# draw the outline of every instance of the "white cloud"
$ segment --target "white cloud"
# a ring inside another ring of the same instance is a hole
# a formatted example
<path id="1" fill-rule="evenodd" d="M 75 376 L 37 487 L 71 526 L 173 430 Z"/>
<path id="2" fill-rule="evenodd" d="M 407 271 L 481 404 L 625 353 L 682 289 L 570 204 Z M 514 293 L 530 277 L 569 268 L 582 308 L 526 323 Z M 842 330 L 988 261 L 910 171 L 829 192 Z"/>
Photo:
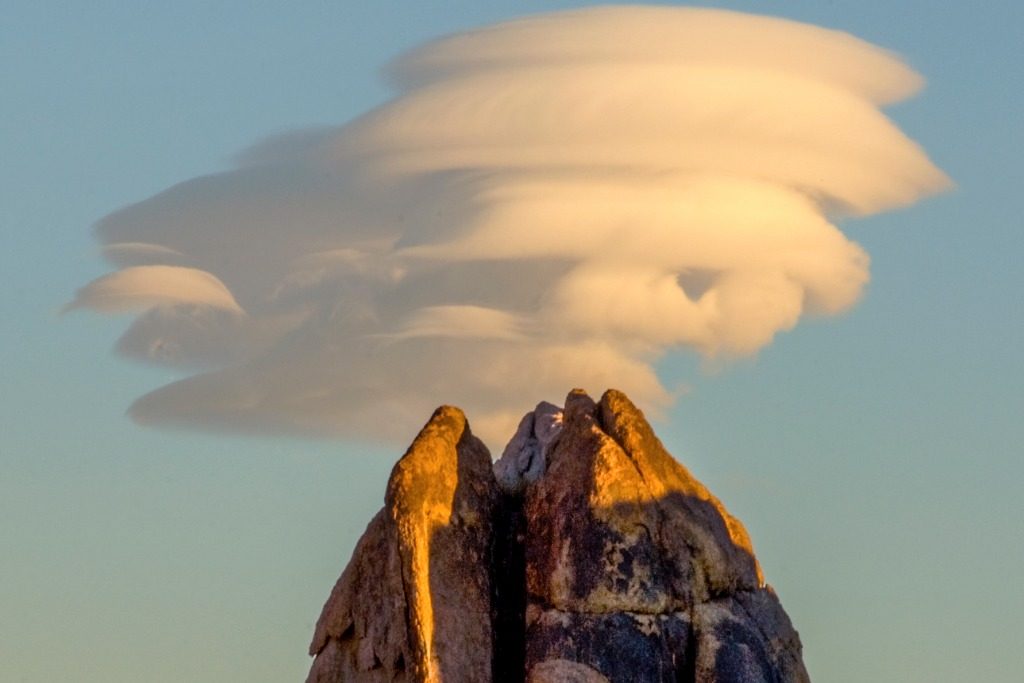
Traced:
<path id="1" fill-rule="evenodd" d="M 66 308 L 85 307 L 104 312 L 120 312 L 136 310 L 146 310 L 154 307 L 184 303 L 202 305 L 239 313 L 243 313 L 231 293 L 217 277 L 208 272 L 192 268 L 163 265 L 148 265 L 127 267 L 96 279 L 77 291 L 76 297 Z"/>
<path id="2" fill-rule="evenodd" d="M 344 126 L 280 135 L 241 154 L 234 170 L 191 180 L 108 216 L 97 227 L 107 255 L 119 270 L 84 287 L 72 305 L 108 310 L 145 309 L 119 345 L 130 356 L 205 371 L 158 390 L 138 400 L 131 412 L 139 421 L 200 427 L 407 438 L 435 405 L 447 401 L 467 408 L 475 428 L 496 444 L 513 432 L 518 416 L 542 399 L 558 399 L 572 386 L 621 388 L 655 411 L 672 400 L 651 368 L 663 353 L 683 348 L 723 358 L 754 353 L 808 313 L 837 314 L 854 305 L 868 279 L 868 256 L 830 223 L 838 217 L 864 215 L 906 205 L 949 186 L 949 180 L 877 108 L 913 94 L 923 81 L 894 55 L 848 35 L 779 19 L 704 9 L 612 7 L 537 16 L 453 36 L 412 51 L 389 71 L 401 90 L 393 100 Z"/>

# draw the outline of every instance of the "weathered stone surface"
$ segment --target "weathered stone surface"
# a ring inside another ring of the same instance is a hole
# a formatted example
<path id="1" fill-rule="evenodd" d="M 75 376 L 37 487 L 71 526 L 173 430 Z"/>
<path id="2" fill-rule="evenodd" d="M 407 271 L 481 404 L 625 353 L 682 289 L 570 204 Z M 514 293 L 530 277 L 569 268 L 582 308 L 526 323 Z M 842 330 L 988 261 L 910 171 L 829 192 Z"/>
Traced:
<path id="1" fill-rule="evenodd" d="M 356 680 L 371 683 L 378 681 L 407 681 L 407 664 L 410 656 L 405 615 L 406 609 L 396 535 L 386 511 L 382 510 L 374 517 L 353 553 L 353 558 L 337 582 L 318 621 L 310 651 L 316 658 L 307 679 L 307 683 L 333 683 L 340 681 Z"/>
<path id="2" fill-rule="evenodd" d="M 684 612 L 661 614 L 649 614 L 630 612 L 612 612 L 605 614 L 592 614 L 549 610 L 540 614 L 527 628 L 527 645 L 526 660 L 531 663 L 531 673 L 549 661 L 572 661 L 586 665 L 610 681 L 645 681 L 653 683 L 676 683 L 685 679 L 691 634 L 690 614 Z"/>
<path id="3" fill-rule="evenodd" d="M 316 658 L 307 681 L 322 683 L 345 681 L 487 681 L 492 675 L 491 583 L 487 568 L 491 562 L 493 516 L 499 496 L 487 448 L 471 434 L 461 410 L 444 406 L 437 410 L 392 472 L 387 489 L 385 508 L 372 521 L 331 595 L 318 622 L 311 649 Z"/>
<path id="4" fill-rule="evenodd" d="M 682 465 L 667 452 L 643 415 L 623 393 L 609 389 L 602 398 L 600 407 L 602 427 L 629 455 L 652 496 L 658 499 L 665 523 L 664 533 L 668 540 L 667 551 L 680 547 L 679 538 L 694 554 L 702 585 L 697 588 L 712 594 L 762 586 L 764 582 L 762 571 L 755 558 L 750 538 L 742 524 L 729 514 L 718 499 Z"/>
<path id="5" fill-rule="evenodd" d="M 613 683 L 630 681 L 775 682 L 807 680 L 800 658 L 800 642 L 770 589 L 766 588 L 745 529 L 700 482 L 668 454 L 639 410 L 620 392 L 608 391 L 597 405 L 583 392 L 575 391 L 567 398 L 561 433 L 548 454 L 545 473 L 526 485 L 524 509 L 527 600 L 526 670 L 530 671 L 549 659 L 585 663 Z"/>
<path id="6" fill-rule="evenodd" d="M 640 411 L 621 392 L 607 391 L 598 404 L 579 389 L 568 395 L 564 409 L 545 403 L 526 416 L 492 473 L 490 458 L 457 409 L 440 408 L 393 471 L 384 508 L 371 523 L 325 607 L 311 649 L 317 655 L 309 680 L 317 683 L 388 681 L 583 683 L 802 683 L 809 680 L 801 659 L 801 642 L 772 589 L 766 586 L 745 529 L 704 486 L 666 452 Z"/>
<path id="7" fill-rule="evenodd" d="M 608 679 L 597 671 L 586 665 L 567 660 L 557 659 L 546 661 L 533 667 L 530 671 L 526 683 L 608 683 Z"/>
<path id="8" fill-rule="evenodd" d="M 653 613 L 674 611 L 684 605 L 673 593 L 671 572 L 664 567 L 656 542 L 655 504 L 626 453 L 600 429 L 597 419 L 597 406 L 583 393 L 569 395 L 561 436 L 548 457 L 548 469 L 541 478 L 527 487 L 525 500 L 527 584 L 528 600 L 544 609 L 553 608 L 564 611 L 604 613 L 618 611 Z"/>
<path id="9" fill-rule="evenodd" d="M 694 621 L 696 642 L 695 683 L 747 682 L 751 681 L 810 682 L 802 662 L 800 641 L 773 590 L 767 588 L 754 591 L 741 591 L 730 597 L 711 601 L 697 605 L 694 610 Z"/>
<path id="10" fill-rule="evenodd" d="M 562 424 L 562 409 L 548 402 L 541 402 L 534 410 L 523 417 L 514 435 L 504 450 L 502 456 L 494 465 L 494 472 L 499 484 L 505 491 L 514 493 L 521 491 L 526 484 L 537 480 L 545 471 L 547 454 L 560 435 Z"/>

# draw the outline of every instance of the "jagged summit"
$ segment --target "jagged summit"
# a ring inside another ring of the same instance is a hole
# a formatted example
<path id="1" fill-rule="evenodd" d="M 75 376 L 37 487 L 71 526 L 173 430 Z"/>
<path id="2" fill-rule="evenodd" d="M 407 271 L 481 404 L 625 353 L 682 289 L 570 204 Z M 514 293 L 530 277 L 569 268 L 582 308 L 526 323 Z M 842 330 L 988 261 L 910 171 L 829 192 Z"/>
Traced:
<path id="1" fill-rule="evenodd" d="M 501 458 L 494 463 L 458 408 L 439 407 L 394 469 L 388 484 L 385 508 L 373 518 L 321 613 L 311 647 L 315 659 L 307 681 L 314 683 L 408 681 L 553 683 L 558 682 L 783 683 L 809 681 L 801 659 L 801 644 L 774 592 L 765 583 L 745 529 L 700 482 L 668 454 L 639 410 L 620 391 L 608 390 L 597 404 L 583 391 L 571 391 L 563 408 L 544 402 L 524 418 Z"/>

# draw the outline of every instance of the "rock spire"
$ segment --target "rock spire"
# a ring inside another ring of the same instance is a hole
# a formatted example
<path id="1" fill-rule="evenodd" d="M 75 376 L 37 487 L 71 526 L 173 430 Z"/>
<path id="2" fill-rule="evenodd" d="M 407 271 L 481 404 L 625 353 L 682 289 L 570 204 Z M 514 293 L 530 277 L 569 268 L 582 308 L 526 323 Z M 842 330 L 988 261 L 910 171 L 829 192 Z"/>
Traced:
<path id="1" fill-rule="evenodd" d="M 640 411 L 620 391 L 608 390 L 597 404 L 583 391 L 570 392 L 563 409 L 544 402 L 524 418 L 500 460 L 492 465 L 486 447 L 471 433 L 464 414 L 454 407 L 439 408 L 395 467 L 389 480 L 385 508 L 372 520 L 321 613 L 310 649 L 315 658 L 307 682 L 512 683 L 801 683 L 809 680 L 801 659 L 801 642 L 772 589 L 766 585 L 745 529 L 714 496 L 665 450 Z"/>

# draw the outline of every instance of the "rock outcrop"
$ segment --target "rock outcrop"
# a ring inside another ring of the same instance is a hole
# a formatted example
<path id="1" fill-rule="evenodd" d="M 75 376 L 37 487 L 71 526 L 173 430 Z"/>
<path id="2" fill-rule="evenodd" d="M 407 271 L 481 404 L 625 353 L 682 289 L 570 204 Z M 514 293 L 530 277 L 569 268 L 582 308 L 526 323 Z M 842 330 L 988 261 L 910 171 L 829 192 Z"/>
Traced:
<path id="1" fill-rule="evenodd" d="M 810 680 L 802 664 L 800 640 L 772 589 L 766 585 L 744 528 L 701 483 L 667 453 L 640 411 L 621 393 L 610 389 L 597 404 L 581 390 L 570 393 L 563 409 L 544 402 L 526 416 L 493 471 L 487 449 L 472 434 L 459 409 L 438 409 L 392 472 L 384 509 L 372 521 L 332 593 L 318 623 L 310 652 L 316 656 L 308 681 L 316 683 L 396 681 L 507 682 L 797 683 Z"/>
<path id="2" fill-rule="evenodd" d="M 500 494 L 492 472 L 490 455 L 482 442 L 470 433 L 465 417 L 456 407 L 440 407 L 393 469 L 387 488 L 385 508 L 373 518 L 332 592 L 317 623 L 311 649 L 316 658 L 307 680 L 313 683 L 357 682 L 490 681 L 492 664 L 492 587 L 488 571 L 493 545 L 493 521 Z"/>

